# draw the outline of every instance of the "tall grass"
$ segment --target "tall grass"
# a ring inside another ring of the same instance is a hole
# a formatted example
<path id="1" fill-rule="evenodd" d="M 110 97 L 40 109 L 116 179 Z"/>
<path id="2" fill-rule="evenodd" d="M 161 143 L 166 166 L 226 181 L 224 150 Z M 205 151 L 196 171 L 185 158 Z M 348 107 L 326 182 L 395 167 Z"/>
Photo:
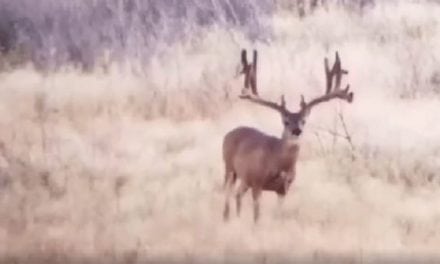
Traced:
<path id="1" fill-rule="evenodd" d="M 88 27 L 87 18 L 96 18 L 82 1 L 62 2 L 45 0 L 36 2 L 4 1 L 2 7 L 26 14 L 37 34 L 45 37 L 38 52 L 51 55 L 41 64 L 23 66 L 0 73 L 0 246 L 0 261 L 24 263 L 73 263 L 77 262 L 140 263 L 144 261 L 217 262 L 263 263 L 297 259 L 304 262 L 373 263 L 389 261 L 435 261 L 440 240 L 440 190 L 440 147 L 438 119 L 440 80 L 440 6 L 433 2 L 380 2 L 360 13 L 336 4 L 318 8 L 302 18 L 279 1 L 272 7 L 269 2 L 233 1 L 217 2 L 193 1 L 182 9 L 173 1 L 92 1 L 89 5 L 100 12 L 121 3 L 136 3 L 137 10 L 169 12 L 179 17 L 175 10 L 207 14 L 210 24 L 194 28 L 186 15 L 181 17 L 184 28 L 174 28 L 181 23 L 178 18 L 161 16 L 160 25 L 169 25 L 177 34 L 160 27 L 156 31 L 176 39 L 152 39 L 144 47 L 138 40 L 145 32 L 135 21 L 130 28 L 126 21 L 140 19 L 141 11 L 132 16 L 123 13 L 121 25 L 112 15 L 111 22 Z M 275 196 L 269 193 L 263 195 L 262 220 L 258 227 L 252 224 L 250 206 L 245 198 L 243 216 L 226 224 L 220 219 L 223 203 L 221 145 L 223 135 L 232 128 L 241 125 L 251 125 L 273 135 L 280 135 L 281 123 L 276 114 L 235 98 L 242 86 L 242 80 L 235 77 L 241 48 L 256 48 L 260 51 L 259 84 L 262 96 L 275 100 L 284 92 L 290 110 L 297 109 L 300 93 L 309 98 L 321 94 L 324 86 L 323 59 L 338 50 L 349 73 L 344 82 L 350 83 L 355 95 L 354 104 L 332 103 L 321 107 L 312 113 L 303 141 L 297 179 L 282 208 L 277 208 Z M 101 27 L 105 34 L 122 34 L 122 42 L 110 40 L 111 54 L 121 51 L 124 62 L 109 62 L 105 68 L 92 66 L 86 73 L 62 58 L 70 39 L 62 34 L 78 36 L 80 51 L 93 53 L 84 57 L 95 63 L 103 44 L 91 37 Z M 75 26 L 50 30 L 43 26 L 45 19 L 33 20 L 44 11 L 49 19 Z M 220 3 L 228 3 L 238 10 L 247 9 L 236 22 Z M 56 71 L 40 71 L 37 65 L 57 65 Z M 210 11 L 210 6 L 215 3 L 223 7 Z M 351 137 L 351 144 L 344 137 L 347 132 Z"/>

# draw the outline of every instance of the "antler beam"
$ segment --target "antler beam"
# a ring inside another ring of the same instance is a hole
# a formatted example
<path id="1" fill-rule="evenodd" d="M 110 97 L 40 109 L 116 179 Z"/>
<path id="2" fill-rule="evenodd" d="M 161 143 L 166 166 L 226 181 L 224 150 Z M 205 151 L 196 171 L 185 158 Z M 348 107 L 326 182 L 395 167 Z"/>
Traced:
<path id="1" fill-rule="evenodd" d="M 326 91 L 324 95 L 316 98 L 307 103 L 305 102 L 304 97 L 302 97 L 301 106 L 303 110 L 309 110 L 313 107 L 321 103 L 329 101 L 333 99 L 338 98 L 346 101 L 350 103 L 353 101 L 354 94 L 350 90 L 350 85 L 347 85 L 345 89 L 341 90 L 341 79 L 344 74 L 348 74 L 347 70 L 342 69 L 341 62 L 338 52 L 336 52 L 335 61 L 331 69 L 330 69 L 327 57 L 324 61 L 326 80 Z"/>
<path id="2" fill-rule="evenodd" d="M 272 109 L 284 113 L 286 110 L 286 106 L 285 102 L 284 95 L 281 96 L 281 103 L 279 104 L 269 101 L 263 99 L 259 97 L 258 93 L 257 84 L 257 66 L 258 54 L 256 50 L 253 51 L 253 63 L 249 65 L 247 58 L 246 51 L 244 48 L 241 53 L 241 59 L 243 67 L 242 73 L 245 75 L 244 89 L 239 97 L 239 98 L 268 107 Z M 249 93 L 249 87 L 252 90 Z"/>

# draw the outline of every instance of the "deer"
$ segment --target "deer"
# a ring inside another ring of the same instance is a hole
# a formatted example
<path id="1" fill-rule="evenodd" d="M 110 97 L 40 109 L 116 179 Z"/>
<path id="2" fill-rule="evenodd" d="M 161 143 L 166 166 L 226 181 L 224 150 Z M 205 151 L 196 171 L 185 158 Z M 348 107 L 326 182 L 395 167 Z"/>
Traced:
<path id="1" fill-rule="evenodd" d="M 326 86 L 324 94 L 307 102 L 302 94 L 298 112 L 289 111 L 283 94 L 279 104 L 262 98 L 258 95 L 256 83 L 257 71 L 257 51 L 254 49 L 252 65 L 248 64 L 246 56 L 246 50 L 242 50 L 241 59 L 243 68 L 241 72 L 245 78 L 245 86 L 239 98 L 271 109 L 280 114 L 283 127 L 281 137 L 272 136 L 252 127 L 240 126 L 230 131 L 224 136 L 222 149 L 225 172 L 224 188 L 226 192 L 223 214 L 224 221 L 229 220 L 230 208 L 230 201 L 236 181 L 241 181 L 235 193 L 237 216 L 240 216 L 242 196 L 251 188 L 253 203 L 253 219 L 256 224 L 260 216 L 260 198 L 263 191 L 274 191 L 282 202 L 296 177 L 296 170 L 300 149 L 300 140 L 307 120 L 313 108 L 317 105 L 337 99 L 352 103 L 354 96 L 349 84 L 344 89 L 340 89 L 342 76 L 349 73 L 342 68 L 339 55 L 336 50 L 334 65 L 330 68 L 327 57 L 324 61 Z"/>

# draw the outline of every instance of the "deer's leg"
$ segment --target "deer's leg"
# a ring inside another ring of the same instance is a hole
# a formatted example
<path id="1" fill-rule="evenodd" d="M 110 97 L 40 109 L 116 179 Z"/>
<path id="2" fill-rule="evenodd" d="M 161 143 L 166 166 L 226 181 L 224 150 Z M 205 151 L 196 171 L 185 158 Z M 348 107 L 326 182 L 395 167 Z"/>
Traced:
<path id="1" fill-rule="evenodd" d="M 248 184 L 247 184 L 242 180 L 237 191 L 236 196 L 236 202 L 237 216 L 241 215 L 240 214 L 241 208 L 241 200 L 243 196 L 249 188 Z"/>
<path id="2" fill-rule="evenodd" d="M 226 172 L 225 179 L 225 192 L 226 190 L 224 209 L 223 214 L 223 218 L 225 221 L 229 219 L 229 210 L 230 212 L 229 202 L 233 186 L 234 182 L 234 177 L 233 172 Z"/>
<path id="3" fill-rule="evenodd" d="M 285 195 L 280 194 L 276 195 L 278 196 L 278 204 L 276 212 L 277 216 L 282 217 L 283 217 L 283 207 L 285 199 Z"/>
<path id="4" fill-rule="evenodd" d="M 282 208 L 284 203 L 285 197 L 285 195 L 282 195 L 278 194 L 278 207 L 281 208 Z"/>
<path id="5" fill-rule="evenodd" d="M 253 204 L 254 214 L 254 222 L 257 222 L 259 218 L 260 212 L 260 208 L 259 203 L 261 195 L 261 191 L 262 191 L 260 187 L 258 187 L 254 186 L 252 189 Z"/>

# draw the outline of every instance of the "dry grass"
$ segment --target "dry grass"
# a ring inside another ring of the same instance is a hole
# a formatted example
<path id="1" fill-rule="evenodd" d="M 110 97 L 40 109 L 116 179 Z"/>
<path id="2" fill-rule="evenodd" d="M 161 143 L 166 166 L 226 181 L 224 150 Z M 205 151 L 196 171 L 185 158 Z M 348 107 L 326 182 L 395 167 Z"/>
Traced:
<path id="1" fill-rule="evenodd" d="M 143 77 L 115 66 L 106 73 L 80 74 L 70 70 L 43 76 L 29 68 L 0 75 L 0 251 L 1 261 L 15 263 L 63 263 L 84 262 L 129 263 L 178 261 L 189 263 L 207 261 L 225 263 L 237 262 L 270 263 L 297 259 L 301 262 L 326 263 L 376 263 L 382 261 L 435 261 L 440 241 L 440 145 L 438 120 L 440 55 L 440 7 L 427 4 L 402 4 L 396 5 L 380 5 L 363 17 L 351 15 L 342 10 L 318 11 L 303 20 L 280 16 L 274 18 L 275 39 L 268 44 L 250 44 L 237 33 L 231 34 L 218 30 L 209 31 L 199 43 L 180 43 L 168 54 L 155 58 Z M 280 133 L 281 123 L 274 113 L 235 99 L 242 82 L 234 78 L 240 47 L 254 47 L 260 50 L 260 88 L 264 96 L 276 99 L 282 91 L 286 94 L 289 106 L 294 110 L 301 92 L 309 98 L 322 91 L 324 81 L 322 58 L 338 49 L 350 73 L 348 79 L 357 95 L 352 105 L 337 103 L 321 107 L 312 114 L 304 140 L 297 181 L 280 211 L 274 194 L 264 193 L 261 224 L 252 225 L 249 197 L 245 199 L 242 217 L 225 224 L 221 217 L 223 203 L 221 145 L 223 134 L 237 125 L 251 125 L 275 135 Z M 338 112 L 342 112 L 354 146 L 333 133 L 345 134 L 337 116 Z"/>

